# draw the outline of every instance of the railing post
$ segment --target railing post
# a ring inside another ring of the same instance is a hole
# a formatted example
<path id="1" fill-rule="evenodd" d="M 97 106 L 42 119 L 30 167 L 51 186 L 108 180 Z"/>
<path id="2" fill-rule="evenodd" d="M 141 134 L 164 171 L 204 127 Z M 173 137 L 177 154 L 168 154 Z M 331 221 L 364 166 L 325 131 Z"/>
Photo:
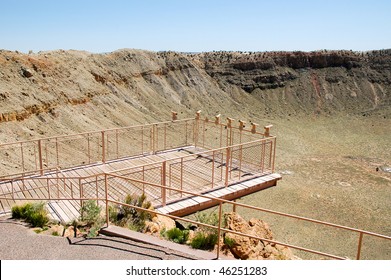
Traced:
<path id="1" fill-rule="evenodd" d="M 118 160 L 119 156 L 119 142 L 118 129 L 116 129 L 116 157 Z"/>
<path id="2" fill-rule="evenodd" d="M 177 119 L 177 112 L 173 111 L 171 112 L 172 114 L 172 121 L 176 121 Z"/>
<path id="3" fill-rule="evenodd" d="M 102 138 L 101 136 L 102 152 L 102 161 L 104 164 L 106 160 L 106 156 L 105 153 L 106 155 L 105 139 L 105 131 L 102 131 L 101 134 Z"/>
<path id="4" fill-rule="evenodd" d="M 360 232 L 358 244 L 358 248 L 357 253 L 356 260 L 359 260 L 361 255 L 362 240 L 363 238 L 363 232 Z"/>
<path id="5" fill-rule="evenodd" d="M 215 169 L 214 171 L 215 167 L 214 169 L 215 163 L 215 151 L 213 151 L 212 154 L 212 171 L 211 186 L 213 190 L 214 186 L 214 175 Z"/>
<path id="6" fill-rule="evenodd" d="M 219 259 L 220 251 L 221 235 L 221 227 L 222 211 L 222 203 L 220 200 L 219 205 L 219 218 L 218 229 L 218 233 L 217 250 L 217 255 L 216 259 L 218 260 Z"/>
<path id="7" fill-rule="evenodd" d="M 273 174 L 275 170 L 275 166 L 276 150 L 276 137 L 275 137 L 273 142 L 271 143 L 274 143 L 273 153 L 272 164 L 272 172 Z"/>
<path id="8" fill-rule="evenodd" d="M 90 144 L 90 135 L 91 134 L 87 133 L 87 147 L 88 161 L 89 165 L 91 163 L 91 159 Z"/>
<path id="9" fill-rule="evenodd" d="M 181 167 L 180 182 L 180 189 L 181 191 L 180 195 L 182 199 L 183 194 L 182 189 L 183 191 L 183 157 L 181 157 Z"/>
<path id="10" fill-rule="evenodd" d="M 50 192 L 49 179 L 50 178 L 47 178 L 47 182 L 48 196 L 49 201 L 51 199 Z"/>
<path id="11" fill-rule="evenodd" d="M 152 128 L 152 153 L 155 154 L 156 154 L 157 147 L 158 143 L 157 144 L 158 140 L 158 135 L 157 126 L 158 125 L 154 124 L 152 126 L 153 130 Z"/>
<path id="12" fill-rule="evenodd" d="M 274 126 L 272 125 L 268 125 L 264 127 L 265 131 L 264 132 L 265 137 L 269 137 L 270 135 L 270 129 Z"/>
<path id="13" fill-rule="evenodd" d="M 228 185 L 229 175 L 230 159 L 231 155 L 230 154 L 231 151 L 230 147 L 227 147 L 226 150 L 226 165 L 225 182 L 225 187 L 229 186 Z"/>
<path id="14" fill-rule="evenodd" d="M 195 147 L 197 147 L 198 146 L 199 132 L 200 118 L 201 110 L 200 110 L 196 112 L 195 122 L 194 135 L 194 139 Z"/>
<path id="15" fill-rule="evenodd" d="M 23 146 L 23 142 L 21 142 L 20 145 L 21 153 L 22 169 L 23 177 L 24 175 L 25 170 L 24 163 L 24 157 Z"/>
<path id="16" fill-rule="evenodd" d="M 164 207 L 166 204 L 166 172 L 166 162 L 165 160 L 162 164 L 162 171 L 161 184 L 163 187 L 161 188 L 162 204 Z"/>
<path id="17" fill-rule="evenodd" d="M 40 174 L 42 177 L 43 173 L 43 166 L 42 151 L 42 143 L 40 138 L 38 141 L 38 155 L 40 170 Z"/>
<path id="18" fill-rule="evenodd" d="M 108 188 L 107 175 L 105 172 L 105 196 L 106 212 L 106 224 L 108 228 L 109 225 L 109 215 L 108 198 Z"/>
<path id="19" fill-rule="evenodd" d="M 79 185 L 79 189 L 80 199 L 80 205 L 82 209 L 84 203 L 83 202 L 83 198 L 82 200 L 83 196 L 83 188 L 81 183 L 81 179 L 80 177 L 78 181 Z"/>
<path id="20" fill-rule="evenodd" d="M 14 191 L 14 182 L 12 179 L 11 184 L 11 196 L 13 200 L 15 200 Z"/>

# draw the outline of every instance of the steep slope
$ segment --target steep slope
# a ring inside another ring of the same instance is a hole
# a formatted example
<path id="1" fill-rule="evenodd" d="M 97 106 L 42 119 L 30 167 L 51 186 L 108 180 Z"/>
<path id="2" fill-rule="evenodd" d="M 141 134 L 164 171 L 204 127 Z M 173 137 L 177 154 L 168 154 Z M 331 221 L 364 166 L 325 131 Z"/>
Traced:
<path id="1" fill-rule="evenodd" d="M 237 52 L 219 52 L 195 54 L 168 52 L 152 52 L 136 50 L 122 50 L 105 54 L 94 54 L 78 51 L 61 51 L 25 54 L 0 50 L 0 114 L 1 142 L 38 136 L 89 130 L 105 127 L 121 126 L 155 120 L 167 119 L 171 110 L 179 111 L 180 117 L 192 115 L 200 108 L 207 115 L 221 113 L 225 116 L 236 116 L 246 120 L 296 115 L 300 116 L 341 113 L 360 114 L 378 114 L 384 118 L 390 118 L 391 90 L 391 50 L 360 53 L 343 51 L 333 52 L 328 51 L 307 53 L 299 52 L 243 53 Z"/>

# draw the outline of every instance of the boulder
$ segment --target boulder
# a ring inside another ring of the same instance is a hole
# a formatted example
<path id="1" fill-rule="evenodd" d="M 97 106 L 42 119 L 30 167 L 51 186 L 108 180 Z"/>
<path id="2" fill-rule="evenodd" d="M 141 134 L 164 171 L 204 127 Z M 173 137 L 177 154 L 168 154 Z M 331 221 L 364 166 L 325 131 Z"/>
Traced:
<path id="1" fill-rule="evenodd" d="M 153 235 L 160 235 L 160 233 L 163 229 L 168 230 L 169 230 L 176 227 L 175 221 L 172 219 L 168 217 L 160 215 L 157 215 L 151 219 L 153 220 L 151 221 L 146 222 L 145 230 L 145 234 L 146 233 Z"/>
<path id="2" fill-rule="evenodd" d="M 264 259 L 297 259 L 292 253 L 289 248 L 265 241 L 231 233 L 226 233 L 224 237 L 229 240 L 230 245 L 223 247 L 236 258 L 241 259 L 255 259 L 259 260 Z M 235 212 L 225 213 L 225 217 L 227 224 L 227 228 L 239 232 L 258 237 L 269 240 L 273 240 L 273 234 L 268 224 L 259 219 L 252 218 L 248 222 Z"/>

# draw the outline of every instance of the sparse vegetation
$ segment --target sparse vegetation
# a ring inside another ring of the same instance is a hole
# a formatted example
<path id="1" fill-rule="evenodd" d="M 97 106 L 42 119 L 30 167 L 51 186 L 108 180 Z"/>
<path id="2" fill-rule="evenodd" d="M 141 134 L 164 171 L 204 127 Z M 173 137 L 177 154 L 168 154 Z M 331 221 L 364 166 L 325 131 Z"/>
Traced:
<path id="1" fill-rule="evenodd" d="M 22 219 L 33 226 L 34 227 L 43 227 L 49 222 L 49 218 L 48 218 L 44 203 L 27 203 L 23 205 L 17 205 L 13 206 L 11 210 L 12 214 L 12 218 L 18 219 Z"/>
<path id="2" fill-rule="evenodd" d="M 177 228 L 173 228 L 169 230 L 164 232 L 164 236 L 175 243 L 184 244 L 186 243 L 189 237 L 189 230 L 181 230 Z"/>
<path id="3" fill-rule="evenodd" d="M 228 248 L 232 248 L 235 244 L 235 240 L 227 236 L 224 236 L 224 243 Z"/>
<path id="4" fill-rule="evenodd" d="M 218 236 L 217 233 L 208 233 L 200 231 L 196 233 L 194 237 L 191 241 L 190 243 L 191 247 L 195 249 L 208 250 L 213 250 L 218 240 Z"/>
<path id="5" fill-rule="evenodd" d="M 145 222 L 151 220 L 153 216 L 150 212 L 138 209 L 131 206 L 116 205 L 109 208 L 109 213 L 110 221 L 119 226 L 126 227 L 136 231 L 143 231 L 145 226 Z M 139 195 L 141 196 L 128 194 L 125 198 L 124 203 L 130 205 L 136 206 L 142 208 L 152 210 L 153 208 L 151 202 L 148 201 L 145 194 Z"/>
<path id="6" fill-rule="evenodd" d="M 101 207 L 97 205 L 96 201 L 94 200 L 90 200 L 86 202 L 85 202 L 81 209 L 81 221 L 86 223 L 86 224 L 89 228 L 88 232 L 87 237 L 93 237 L 97 236 L 100 229 L 103 225 L 104 224 L 104 220 L 101 216 Z"/>

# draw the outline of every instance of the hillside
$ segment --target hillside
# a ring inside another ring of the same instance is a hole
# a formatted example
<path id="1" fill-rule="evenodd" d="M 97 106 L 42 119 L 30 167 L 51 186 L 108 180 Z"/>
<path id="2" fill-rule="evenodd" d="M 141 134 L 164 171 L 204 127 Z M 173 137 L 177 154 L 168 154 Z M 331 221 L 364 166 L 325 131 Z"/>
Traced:
<path id="1" fill-rule="evenodd" d="M 0 128 L 6 130 L 1 135 L 0 142 L 32 137 L 107 127 L 120 126 L 152 120 L 166 120 L 171 109 L 180 112 L 180 117 L 191 115 L 200 108 L 207 115 L 222 113 L 224 117 L 233 116 L 248 119 L 272 118 L 295 116 L 347 114 L 363 115 L 374 114 L 382 118 L 390 118 L 391 90 L 391 50 L 358 53 L 349 51 L 293 52 L 246 53 L 238 52 L 219 52 L 192 54 L 169 52 L 152 52 L 136 50 L 122 50 L 105 54 L 94 54 L 78 51 L 59 51 L 25 54 L 2 50 L 0 54 Z M 39 127 L 45 123 L 45 130 Z"/>

